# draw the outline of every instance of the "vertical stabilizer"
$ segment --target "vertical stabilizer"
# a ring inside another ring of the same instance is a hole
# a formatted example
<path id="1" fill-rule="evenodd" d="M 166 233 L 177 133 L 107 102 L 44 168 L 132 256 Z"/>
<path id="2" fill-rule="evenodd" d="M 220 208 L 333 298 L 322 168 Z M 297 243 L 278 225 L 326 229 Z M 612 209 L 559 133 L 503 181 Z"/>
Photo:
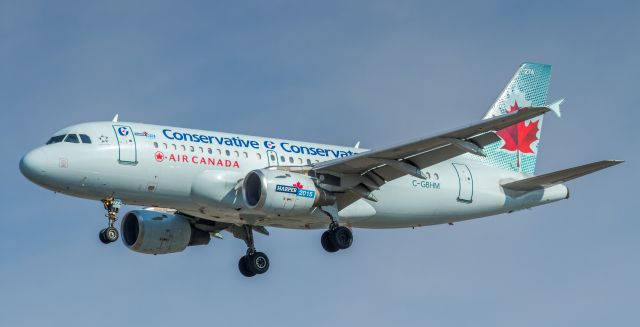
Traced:
<path id="1" fill-rule="evenodd" d="M 487 146 L 483 150 L 487 156 L 481 159 L 486 163 L 495 166 L 532 175 L 534 174 L 540 139 L 543 117 L 539 116 L 530 120 L 522 122 L 499 131 L 497 133 L 501 140 Z M 499 116 L 528 107 L 536 107 L 545 106 L 547 98 L 551 69 L 551 65 L 532 63 L 523 63 L 485 115 L 484 119 Z"/>

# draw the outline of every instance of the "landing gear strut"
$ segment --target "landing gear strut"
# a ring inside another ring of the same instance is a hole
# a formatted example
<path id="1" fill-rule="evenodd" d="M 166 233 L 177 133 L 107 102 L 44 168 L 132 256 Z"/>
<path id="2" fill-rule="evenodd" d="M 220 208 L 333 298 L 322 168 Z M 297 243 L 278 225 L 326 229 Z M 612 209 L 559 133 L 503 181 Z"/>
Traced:
<path id="1" fill-rule="evenodd" d="M 353 235 L 350 229 L 344 226 L 340 226 L 338 222 L 338 216 L 337 209 L 332 206 L 322 207 L 323 211 L 329 215 L 331 221 L 329 229 L 322 234 L 321 241 L 322 247 L 328 252 L 332 253 L 341 250 L 349 248 L 353 242 Z"/>
<path id="2" fill-rule="evenodd" d="M 118 230 L 114 226 L 117 219 L 117 215 L 122 204 L 122 200 L 111 198 L 102 200 L 104 207 L 107 211 L 106 217 L 108 218 L 109 227 L 101 230 L 99 234 L 99 238 L 104 244 L 108 244 L 116 241 L 119 237 Z"/>
<path id="3" fill-rule="evenodd" d="M 246 277 L 252 277 L 256 275 L 265 273 L 269 267 L 269 260 L 266 254 L 256 251 L 254 243 L 252 226 L 248 225 L 243 225 L 244 233 L 243 238 L 248 248 L 246 254 L 240 258 L 238 265 L 240 272 Z"/>

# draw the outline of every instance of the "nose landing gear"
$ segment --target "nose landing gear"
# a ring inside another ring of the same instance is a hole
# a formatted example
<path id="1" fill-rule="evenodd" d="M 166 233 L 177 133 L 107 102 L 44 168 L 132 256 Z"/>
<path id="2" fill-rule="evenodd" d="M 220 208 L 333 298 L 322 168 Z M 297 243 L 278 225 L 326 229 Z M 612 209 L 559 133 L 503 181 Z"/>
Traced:
<path id="1" fill-rule="evenodd" d="M 108 218 L 109 227 L 102 229 L 99 233 L 99 238 L 102 243 L 107 244 L 114 242 L 119 238 L 119 232 L 114 226 L 117 219 L 117 215 L 122 204 L 122 201 L 119 199 L 110 198 L 102 200 L 104 207 L 107 211 L 106 217 Z"/>

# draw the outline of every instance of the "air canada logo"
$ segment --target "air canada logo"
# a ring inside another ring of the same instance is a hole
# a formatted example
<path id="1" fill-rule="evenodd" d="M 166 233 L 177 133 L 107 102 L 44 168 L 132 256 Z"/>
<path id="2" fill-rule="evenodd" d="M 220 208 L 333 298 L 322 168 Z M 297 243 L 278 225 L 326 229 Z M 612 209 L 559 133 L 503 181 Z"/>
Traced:
<path id="1" fill-rule="evenodd" d="M 128 136 L 129 134 L 129 130 L 125 127 L 122 127 L 118 128 L 118 133 L 122 136 Z"/>
<path id="2" fill-rule="evenodd" d="M 534 151 L 531 147 L 532 143 L 538 140 L 537 135 L 539 130 L 538 125 L 539 121 L 530 121 L 527 125 L 524 121 L 505 128 L 495 133 L 504 141 L 504 145 L 500 148 L 512 152 L 519 151 L 528 154 L 533 154 Z M 515 112 L 521 109 L 516 101 L 513 106 L 511 106 L 507 113 Z"/>
<path id="3" fill-rule="evenodd" d="M 264 141 L 264 146 L 268 149 L 274 149 L 275 147 L 275 143 L 271 141 Z"/>
<path id="4" fill-rule="evenodd" d="M 523 121 L 505 128 L 496 132 L 496 133 L 502 140 L 504 142 L 500 149 L 508 152 L 516 154 L 516 165 L 519 169 L 521 166 L 521 155 L 536 155 L 536 148 L 533 144 L 539 140 L 538 135 L 539 131 L 540 117 L 526 121 Z M 510 113 L 526 109 L 529 105 L 522 97 L 519 99 L 514 99 L 513 104 L 509 106 L 506 112 Z"/>
<path id="5" fill-rule="evenodd" d="M 215 166 L 220 167 L 231 168 L 235 168 L 240 169 L 240 163 L 236 160 L 228 160 L 216 159 L 212 157 L 205 156 L 191 155 L 170 153 L 166 155 L 162 151 L 157 151 L 154 155 L 154 159 L 158 162 L 162 162 L 166 161 L 171 164 L 172 163 L 178 163 L 198 165 Z"/>
<path id="6" fill-rule="evenodd" d="M 154 156 L 156 161 L 161 162 L 165 159 L 163 158 L 165 158 L 163 153 L 159 151 L 157 151 Z"/>

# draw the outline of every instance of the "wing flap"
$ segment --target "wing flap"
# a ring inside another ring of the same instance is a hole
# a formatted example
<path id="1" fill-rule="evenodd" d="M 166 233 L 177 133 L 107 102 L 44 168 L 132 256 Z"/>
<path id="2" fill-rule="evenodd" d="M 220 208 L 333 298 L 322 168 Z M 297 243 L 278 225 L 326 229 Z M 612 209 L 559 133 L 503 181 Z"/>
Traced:
<path id="1" fill-rule="evenodd" d="M 521 180 L 504 184 L 501 186 L 507 189 L 518 191 L 528 191 L 548 187 L 574 179 L 621 163 L 624 161 L 614 160 L 604 160 L 580 166 L 554 172 Z"/>

